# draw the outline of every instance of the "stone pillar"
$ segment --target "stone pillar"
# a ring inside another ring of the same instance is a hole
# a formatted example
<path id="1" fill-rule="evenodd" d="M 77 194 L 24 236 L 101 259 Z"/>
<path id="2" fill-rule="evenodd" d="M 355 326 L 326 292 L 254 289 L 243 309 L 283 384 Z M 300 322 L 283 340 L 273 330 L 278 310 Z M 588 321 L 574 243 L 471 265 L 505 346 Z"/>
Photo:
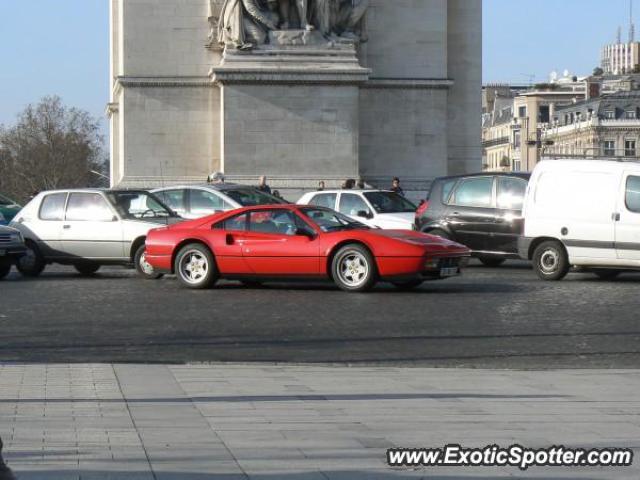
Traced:
<path id="1" fill-rule="evenodd" d="M 359 174 L 359 85 L 367 81 L 369 70 L 359 65 L 355 47 L 349 44 L 337 45 L 328 43 L 318 32 L 290 31 L 271 32 L 271 44 L 251 51 L 226 50 L 222 62 L 211 70 L 212 81 L 220 86 L 221 102 L 222 169 L 231 181 L 253 183 L 259 175 L 267 174 L 271 185 L 288 193 L 314 187 L 321 180 L 335 185 L 347 178 L 357 178 Z"/>

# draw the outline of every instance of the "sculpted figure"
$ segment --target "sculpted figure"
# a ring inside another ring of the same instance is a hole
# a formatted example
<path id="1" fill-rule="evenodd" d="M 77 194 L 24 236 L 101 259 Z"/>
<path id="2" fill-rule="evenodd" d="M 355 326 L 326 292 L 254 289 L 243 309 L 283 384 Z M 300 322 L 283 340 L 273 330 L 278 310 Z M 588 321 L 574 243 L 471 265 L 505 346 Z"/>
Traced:
<path id="1" fill-rule="evenodd" d="M 309 22 L 309 17 L 308 0 L 279 0 L 279 9 L 281 21 L 280 28 L 284 30 L 290 29 L 293 22 L 292 20 L 293 14 L 293 5 L 294 3 L 300 23 L 300 29 L 312 30 L 315 28 Z"/>
<path id="2" fill-rule="evenodd" d="M 315 21 L 320 31 L 327 37 L 337 36 L 346 39 L 359 40 L 364 42 L 367 40 L 366 35 L 365 17 L 369 4 L 369 0 L 316 0 L 314 15 Z"/>
<path id="3" fill-rule="evenodd" d="M 225 0 L 221 10 L 218 26 L 218 42 L 241 50 L 251 49 L 266 42 L 268 31 L 277 29 L 278 18 L 276 0 L 269 0 L 267 9 L 263 7 L 264 3 L 254 0 Z"/>

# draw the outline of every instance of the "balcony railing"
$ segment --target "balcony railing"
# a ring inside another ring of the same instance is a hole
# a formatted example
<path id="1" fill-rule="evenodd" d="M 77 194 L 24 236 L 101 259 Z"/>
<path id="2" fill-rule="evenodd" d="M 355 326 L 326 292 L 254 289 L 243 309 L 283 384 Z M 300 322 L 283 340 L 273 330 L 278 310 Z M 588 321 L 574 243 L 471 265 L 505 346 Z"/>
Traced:
<path id="1" fill-rule="evenodd" d="M 508 136 L 504 136 L 495 139 L 483 141 L 482 146 L 483 148 L 487 148 L 501 145 L 505 145 L 510 143 L 510 137 Z"/>

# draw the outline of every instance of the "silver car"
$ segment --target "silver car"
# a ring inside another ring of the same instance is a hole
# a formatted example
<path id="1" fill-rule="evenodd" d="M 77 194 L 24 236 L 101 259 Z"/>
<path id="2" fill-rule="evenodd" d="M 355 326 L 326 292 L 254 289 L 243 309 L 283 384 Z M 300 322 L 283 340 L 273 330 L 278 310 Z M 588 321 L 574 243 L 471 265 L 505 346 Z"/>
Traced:
<path id="1" fill-rule="evenodd" d="M 174 186 L 152 190 L 162 201 L 183 218 L 196 219 L 209 215 L 244 207 L 262 205 L 283 204 L 288 202 L 269 194 L 261 191 L 254 187 L 232 184 L 208 184 L 206 185 Z"/>
<path id="2" fill-rule="evenodd" d="M 148 278 L 159 278 L 145 259 L 145 238 L 150 229 L 180 221 L 180 217 L 153 195 L 144 191 L 118 190 L 79 189 L 41 192 L 15 216 L 11 226 L 19 230 L 25 238 L 27 254 L 18 261 L 16 266 L 23 275 L 33 277 L 38 276 L 48 264 L 55 263 L 73 265 L 80 274 L 91 275 L 103 265 L 134 265 L 141 275 Z"/>

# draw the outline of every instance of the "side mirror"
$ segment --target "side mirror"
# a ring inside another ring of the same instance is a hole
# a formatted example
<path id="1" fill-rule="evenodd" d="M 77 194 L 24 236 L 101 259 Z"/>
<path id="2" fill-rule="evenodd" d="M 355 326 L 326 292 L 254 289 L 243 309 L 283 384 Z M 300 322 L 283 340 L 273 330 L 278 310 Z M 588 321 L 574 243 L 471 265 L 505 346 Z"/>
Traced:
<path id="1" fill-rule="evenodd" d="M 372 218 L 372 215 L 368 212 L 364 210 L 360 211 L 358 211 L 357 216 L 361 218 L 365 218 L 368 219 Z"/>
<path id="2" fill-rule="evenodd" d="M 304 228 L 298 228 L 296 231 L 296 236 L 304 236 L 312 240 L 316 238 L 316 233 L 311 230 L 312 229 Z"/>
<path id="3" fill-rule="evenodd" d="M 114 215 L 111 220 L 112 222 L 116 222 L 119 221 L 118 217 L 115 215 Z"/>

